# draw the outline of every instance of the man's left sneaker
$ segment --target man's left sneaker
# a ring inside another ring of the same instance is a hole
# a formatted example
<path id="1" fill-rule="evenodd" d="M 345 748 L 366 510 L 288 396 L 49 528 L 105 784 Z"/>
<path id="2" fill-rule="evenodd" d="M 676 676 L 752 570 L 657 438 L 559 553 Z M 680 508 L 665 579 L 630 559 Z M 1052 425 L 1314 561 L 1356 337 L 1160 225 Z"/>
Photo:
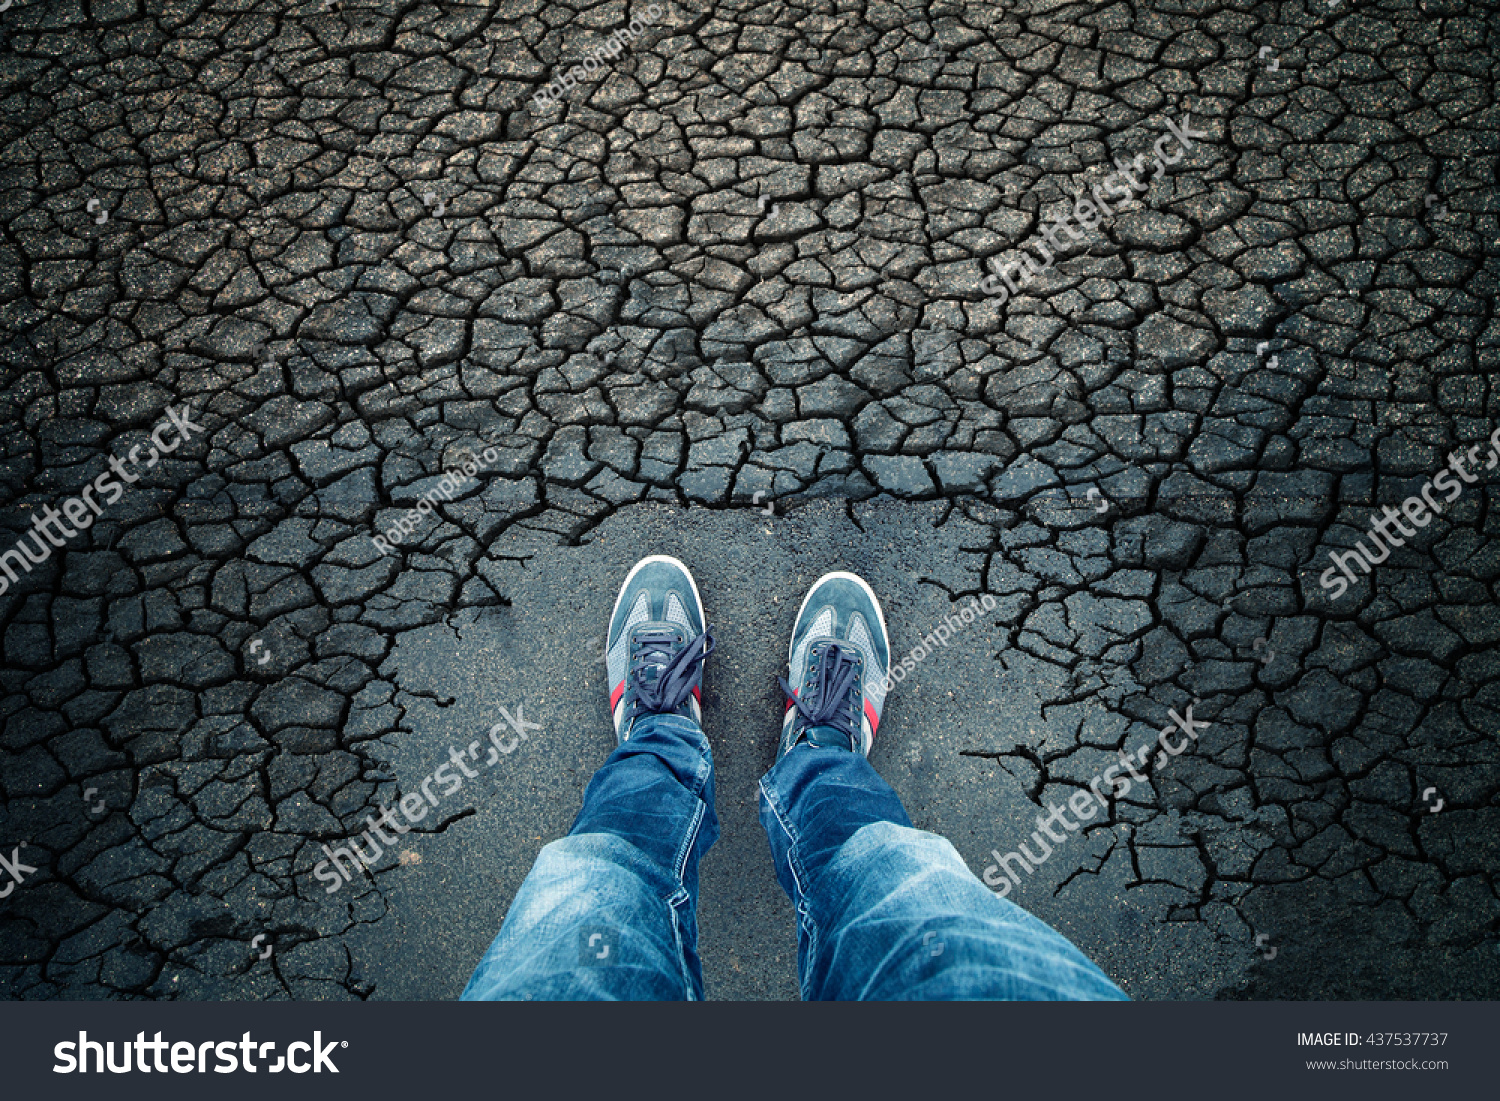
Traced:
<path id="1" fill-rule="evenodd" d="M 703 661 L 714 651 L 714 638 L 706 625 L 703 606 L 694 580 L 684 564 L 671 556 L 653 555 L 638 561 L 624 580 L 609 622 L 606 651 L 611 708 L 618 741 L 628 740 L 637 718 L 650 714 L 673 714 L 687 716 L 701 726 L 701 681 Z"/>

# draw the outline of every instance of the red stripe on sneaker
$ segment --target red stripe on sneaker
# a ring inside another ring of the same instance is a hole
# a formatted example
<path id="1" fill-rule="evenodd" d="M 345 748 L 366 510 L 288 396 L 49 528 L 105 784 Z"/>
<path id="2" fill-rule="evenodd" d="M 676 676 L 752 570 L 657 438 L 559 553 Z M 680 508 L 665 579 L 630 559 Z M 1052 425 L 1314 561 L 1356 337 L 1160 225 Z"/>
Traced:
<path id="1" fill-rule="evenodd" d="M 789 711 L 794 707 L 793 698 L 788 698 L 785 703 L 784 711 Z M 793 697 L 796 697 L 797 692 L 794 688 L 793 693 Z"/>
<path id="2" fill-rule="evenodd" d="M 701 688 L 696 686 L 691 689 L 692 694 L 697 700 L 701 706 L 702 701 Z"/>
<path id="3" fill-rule="evenodd" d="M 870 724 L 872 736 L 877 732 L 879 721 L 879 717 L 876 712 L 871 701 L 867 699 L 864 702 L 865 716 Z"/>
<path id="4" fill-rule="evenodd" d="M 610 704 L 611 711 L 613 711 L 623 694 L 625 689 L 625 682 L 622 680 L 611 693 Z"/>

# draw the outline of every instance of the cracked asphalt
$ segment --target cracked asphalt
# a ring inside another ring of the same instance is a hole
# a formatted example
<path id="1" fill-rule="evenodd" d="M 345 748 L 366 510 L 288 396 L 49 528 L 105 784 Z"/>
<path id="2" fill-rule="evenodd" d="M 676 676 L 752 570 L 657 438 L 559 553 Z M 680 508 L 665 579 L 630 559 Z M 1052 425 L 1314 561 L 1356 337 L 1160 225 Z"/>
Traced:
<path id="1" fill-rule="evenodd" d="M 828 568 L 857 569 L 881 592 L 899 654 L 970 597 L 992 593 L 997 607 L 921 663 L 892 696 L 873 756 L 919 825 L 949 836 L 976 873 L 1029 838 L 1035 819 L 1191 703 L 1209 728 L 1009 895 L 1066 932 L 1135 998 L 1494 998 L 1500 995 L 1500 477 L 1493 471 L 1337 602 L 1318 585 L 1329 556 L 1500 425 L 1498 13 L 1470 1 L 668 3 L 656 24 L 545 110 L 531 98 L 646 5 L 521 2 L 21 0 L 0 14 L 0 550 L 7 549 L 185 403 L 204 427 L 0 596 L 0 854 L 36 868 L 0 900 L 0 991 L 10 998 L 454 998 L 542 845 L 564 833 L 612 740 L 597 646 L 619 579 L 640 555 L 673 552 L 693 566 L 721 641 L 705 683 L 724 837 L 703 865 L 702 948 L 710 997 L 796 998 L 794 929 L 755 817 L 755 781 L 774 754 L 784 642 L 804 587 Z M 331 896 L 311 872 L 324 853 L 518 704 L 543 730 L 455 795 L 362 878 Z M 1004 305 L 979 291 L 989 258 L 1015 258 L 1042 223 L 1188 116 L 1205 135 L 1184 158 Z M 387 555 L 371 541 L 486 447 L 500 457 Z"/>

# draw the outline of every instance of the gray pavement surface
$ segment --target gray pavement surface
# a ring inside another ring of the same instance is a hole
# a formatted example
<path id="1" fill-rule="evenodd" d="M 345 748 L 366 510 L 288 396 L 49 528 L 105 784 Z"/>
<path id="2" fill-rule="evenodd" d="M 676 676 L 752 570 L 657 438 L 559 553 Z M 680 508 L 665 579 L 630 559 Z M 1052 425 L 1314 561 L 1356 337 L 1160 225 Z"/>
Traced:
<path id="1" fill-rule="evenodd" d="M 541 846 L 564 833 L 611 738 L 597 645 L 619 580 L 641 554 L 673 552 L 694 567 L 721 640 L 705 686 L 724 837 L 703 865 L 702 949 L 711 997 L 795 999 L 795 940 L 755 814 L 755 781 L 772 756 L 785 637 L 805 586 L 828 568 L 856 569 L 881 592 L 900 653 L 971 595 L 992 594 L 996 608 L 926 660 L 892 697 L 873 757 L 920 826 L 947 836 L 976 873 L 1029 838 L 1037 817 L 1190 704 L 1210 727 L 1012 891 L 1138 998 L 1493 998 L 1500 994 L 1500 470 L 1484 470 L 1439 517 L 1336 601 L 1318 584 L 1330 552 L 1366 539 L 1372 512 L 1414 495 L 1456 453 L 1478 454 L 1499 425 L 1497 12 L 1468 2 L 681 4 L 550 107 L 531 97 L 645 7 L 617 2 L 97 4 L 36 0 L 0 14 L 0 555 L 25 538 L 0 599 L 0 855 L 36 870 L 0 876 L 0 995 L 16 998 L 447 998 L 457 994 Z M 312 871 L 324 854 L 516 706 L 543 729 L 467 784 L 360 879 L 330 897 Z M 1181 160 L 1004 304 L 980 290 L 987 260 L 1037 252 L 1043 223 L 1187 117 L 1204 135 Z M 27 533 L 137 448 L 143 459 L 86 530 L 45 545 Z M 486 467 L 385 554 L 374 542 L 465 461 Z M 150 431 L 185 403 L 202 430 L 146 467 Z"/>

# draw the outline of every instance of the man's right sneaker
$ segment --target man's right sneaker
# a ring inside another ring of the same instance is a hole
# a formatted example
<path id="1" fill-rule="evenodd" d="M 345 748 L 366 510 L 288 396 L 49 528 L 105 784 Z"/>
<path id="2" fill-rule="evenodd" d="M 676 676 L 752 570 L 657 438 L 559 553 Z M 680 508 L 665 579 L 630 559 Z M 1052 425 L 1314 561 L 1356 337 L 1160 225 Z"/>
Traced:
<path id="1" fill-rule="evenodd" d="M 688 717 L 701 725 L 701 681 L 703 660 L 714 651 L 714 639 L 705 621 L 703 606 L 694 580 L 682 562 L 669 556 L 653 555 L 638 561 L 624 580 L 609 621 L 606 648 L 611 711 L 619 742 L 628 740 L 636 720 L 646 714 L 676 714 Z"/>
<path id="2" fill-rule="evenodd" d="M 890 659 L 889 640 L 879 602 L 869 584 L 850 572 L 832 572 L 821 577 L 808 592 L 794 624 L 789 650 L 788 677 L 778 679 L 788 699 L 777 761 L 799 743 L 850 750 L 868 756 L 881 718 Z"/>

